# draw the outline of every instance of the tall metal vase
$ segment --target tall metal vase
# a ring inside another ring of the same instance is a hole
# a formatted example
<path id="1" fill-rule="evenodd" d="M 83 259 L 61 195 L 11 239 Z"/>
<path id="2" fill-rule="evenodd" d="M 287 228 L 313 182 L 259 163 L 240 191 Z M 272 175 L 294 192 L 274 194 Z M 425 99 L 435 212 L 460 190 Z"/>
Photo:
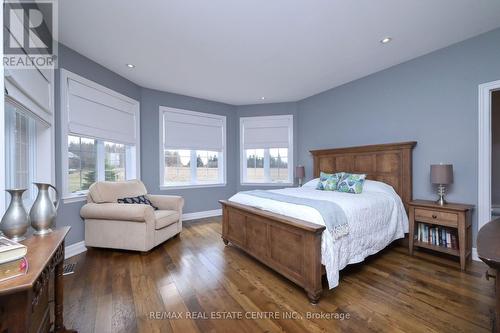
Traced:
<path id="1" fill-rule="evenodd" d="M 2 219 L 0 223 L 0 230 L 6 237 L 11 239 L 15 241 L 21 241 L 25 239 L 24 235 L 25 235 L 29 226 L 29 221 L 27 212 L 23 204 L 22 196 L 26 189 L 9 189 L 5 190 L 11 195 L 11 200 L 9 206 Z"/>
<path id="2" fill-rule="evenodd" d="M 42 183 L 34 183 L 38 189 L 38 195 L 30 211 L 29 218 L 30 216 L 31 225 L 35 230 L 34 235 L 44 235 L 52 232 L 51 228 L 55 225 L 55 220 L 59 203 L 59 194 L 56 188 L 50 184 Z M 56 196 L 56 200 L 54 203 L 52 200 L 49 193 L 49 188 L 54 189 Z"/>

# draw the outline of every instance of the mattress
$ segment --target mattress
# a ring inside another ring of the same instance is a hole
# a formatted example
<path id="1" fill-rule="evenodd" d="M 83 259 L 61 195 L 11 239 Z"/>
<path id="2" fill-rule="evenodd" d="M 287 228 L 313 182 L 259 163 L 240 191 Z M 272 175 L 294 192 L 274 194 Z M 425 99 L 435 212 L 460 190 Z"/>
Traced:
<path id="1" fill-rule="evenodd" d="M 408 218 L 401 199 L 391 186 L 380 182 L 366 180 L 362 194 L 352 194 L 333 191 L 322 191 L 314 189 L 317 182 L 313 180 L 302 187 L 279 189 L 270 191 L 291 196 L 336 202 L 344 210 L 349 226 L 349 233 L 337 239 L 327 230 L 323 231 L 321 248 L 322 258 L 322 264 L 325 265 L 327 277 L 330 289 L 339 285 L 339 273 L 346 265 L 362 262 L 365 258 L 378 252 L 395 240 L 403 237 L 408 231 Z M 321 225 L 325 225 L 321 213 L 311 207 L 258 197 L 240 192 L 229 199 L 230 201 Z"/>

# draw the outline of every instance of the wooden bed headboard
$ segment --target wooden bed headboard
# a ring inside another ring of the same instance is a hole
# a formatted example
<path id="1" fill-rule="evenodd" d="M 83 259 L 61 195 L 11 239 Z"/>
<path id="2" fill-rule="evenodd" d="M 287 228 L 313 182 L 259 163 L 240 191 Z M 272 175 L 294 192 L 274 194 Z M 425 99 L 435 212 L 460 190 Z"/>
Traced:
<path id="1" fill-rule="evenodd" d="M 399 195 L 406 207 L 408 202 L 412 200 L 412 151 L 418 142 L 413 141 L 411 142 L 395 143 L 341 148 L 310 151 L 313 156 L 314 162 L 314 178 L 319 177 L 321 171 L 329 173 L 342 172 L 359 173 L 363 173 L 367 174 L 367 179 L 375 180 L 384 182 L 392 186 Z"/>

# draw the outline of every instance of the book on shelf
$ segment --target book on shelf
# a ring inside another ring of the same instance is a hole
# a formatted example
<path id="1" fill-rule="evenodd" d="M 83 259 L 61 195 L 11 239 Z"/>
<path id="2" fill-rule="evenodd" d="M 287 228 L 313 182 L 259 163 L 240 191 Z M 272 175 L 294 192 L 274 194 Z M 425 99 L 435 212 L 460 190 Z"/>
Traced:
<path id="1" fill-rule="evenodd" d="M 451 244 L 453 249 L 458 249 L 458 244 L 456 235 L 452 234 L 451 237 Z"/>
<path id="2" fill-rule="evenodd" d="M 4 237 L 0 237 L 0 264 L 8 262 L 22 258 L 27 255 L 27 247 L 21 244 Z"/>
<path id="3" fill-rule="evenodd" d="M 0 264 L 0 282 L 26 274 L 28 270 L 28 263 L 26 257 L 23 257 L 18 259 Z"/>
<path id="4" fill-rule="evenodd" d="M 458 249 L 458 245 L 456 231 L 455 229 L 444 227 L 423 223 L 417 223 L 417 232 L 415 238 L 418 241 L 427 244 L 443 247 L 454 249 Z"/>

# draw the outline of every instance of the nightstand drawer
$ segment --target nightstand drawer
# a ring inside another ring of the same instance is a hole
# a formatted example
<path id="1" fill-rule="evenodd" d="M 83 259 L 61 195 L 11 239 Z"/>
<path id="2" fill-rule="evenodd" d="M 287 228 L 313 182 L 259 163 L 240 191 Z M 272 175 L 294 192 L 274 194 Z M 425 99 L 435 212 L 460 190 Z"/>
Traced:
<path id="1" fill-rule="evenodd" d="M 437 223 L 450 226 L 458 226 L 458 214 L 454 213 L 443 212 L 432 210 L 415 208 L 415 219 L 419 221 L 433 223 Z"/>

